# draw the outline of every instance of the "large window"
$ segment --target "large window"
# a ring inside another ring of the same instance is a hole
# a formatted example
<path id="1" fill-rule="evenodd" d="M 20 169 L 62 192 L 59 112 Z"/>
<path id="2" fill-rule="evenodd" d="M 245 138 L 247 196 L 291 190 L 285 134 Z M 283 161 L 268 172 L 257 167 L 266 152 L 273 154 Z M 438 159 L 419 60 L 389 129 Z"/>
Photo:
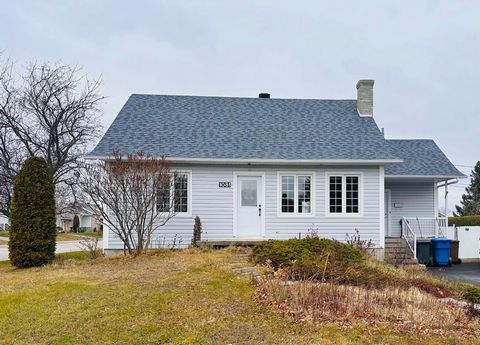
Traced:
<path id="1" fill-rule="evenodd" d="M 185 213 L 188 212 L 188 175 L 185 173 L 178 173 L 180 174 L 175 174 L 174 178 L 174 212 L 181 212 Z"/>
<path id="2" fill-rule="evenodd" d="M 287 173 L 279 175 L 280 179 L 280 184 L 279 188 L 280 196 L 280 214 L 303 215 L 311 215 L 313 212 L 313 207 L 312 203 L 313 197 L 313 185 L 312 187 L 313 178 L 313 174 L 294 174 Z"/>
<path id="3" fill-rule="evenodd" d="M 175 172 L 169 181 L 162 182 L 161 186 L 157 193 L 157 208 L 163 212 L 169 212 L 172 206 L 175 213 L 190 213 L 189 198 L 189 173 L 185 172 Z M 172 196 L 173 198 L 173 206 L 172 203 Z"/>
<path id="4" fill-rule="evenodd" d="M 333 214 L 360 214 L 360 175 L 330 174 L 332 175 L 328 175 L 328 213 Z"/>
<path id="5" fill-rule="evenodd" d="M 359 176 L 346 176 L 345 181 L 346 179 L 346 213 L 359 213 Z"/>

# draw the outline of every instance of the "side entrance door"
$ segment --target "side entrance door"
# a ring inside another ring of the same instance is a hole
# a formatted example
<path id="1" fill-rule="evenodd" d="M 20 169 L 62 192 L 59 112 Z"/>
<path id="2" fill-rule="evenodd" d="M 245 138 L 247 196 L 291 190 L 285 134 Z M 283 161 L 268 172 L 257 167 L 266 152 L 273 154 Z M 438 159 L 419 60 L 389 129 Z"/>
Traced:
<path id="1" fill-rule="evenodd" d="M 258 239 L 262 238 L 262 222 L 264 215 L 264 205 L 262 205 L 263 195 L 263 180 L 262 176 L 244 176 L 240 175 L 237 177 L 236 196 L 236 228 L 237 238 L 242 239 Z"/>
<path id="2" fill-rule="evenodd" d="M 391 191 L 387 189 L 385 191 L 385 199 L 384 197 L 385 203 L 384 211 L 385 213 L 385 236 L 390 236 L 391 234 L 391 229 L 390 231 L 391 225 Z"/>

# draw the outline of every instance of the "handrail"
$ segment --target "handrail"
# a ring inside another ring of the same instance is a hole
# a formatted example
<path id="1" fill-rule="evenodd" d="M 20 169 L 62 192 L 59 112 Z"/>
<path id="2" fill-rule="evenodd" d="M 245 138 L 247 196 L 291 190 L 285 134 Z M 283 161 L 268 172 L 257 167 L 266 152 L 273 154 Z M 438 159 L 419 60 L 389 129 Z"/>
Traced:
<path id="1" fill-rule="evenodd" d="M 416 235 L 414 231 L 411 228 L 408 221 L 405 217 L 402 217 L 402 238 L 404 238 L 415 259 L 417 258 L 416 247 Z"/>
<path id="2" fill-rule="evenodd" d="M 448 224 L 446 218 L 436 217 L 412 217 L 404 216 L 403 218 L 406 220 L 411 230 L 419 237 L 444 237 L 446 234 L 446 229 Z"/>

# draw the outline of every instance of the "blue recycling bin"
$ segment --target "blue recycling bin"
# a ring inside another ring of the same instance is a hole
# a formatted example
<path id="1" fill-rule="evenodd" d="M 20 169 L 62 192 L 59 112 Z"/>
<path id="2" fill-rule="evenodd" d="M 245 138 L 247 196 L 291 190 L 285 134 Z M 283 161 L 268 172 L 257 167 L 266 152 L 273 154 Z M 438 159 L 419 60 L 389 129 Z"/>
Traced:
<path id="1" fill-rule="evenodd" d="M 446 238 L 433 238 L 431 241 L 432 248 L 434 261 L 436 265 L 441 266 L 446 266 L 450 264 L 450 254 L 451 240 Z"/>

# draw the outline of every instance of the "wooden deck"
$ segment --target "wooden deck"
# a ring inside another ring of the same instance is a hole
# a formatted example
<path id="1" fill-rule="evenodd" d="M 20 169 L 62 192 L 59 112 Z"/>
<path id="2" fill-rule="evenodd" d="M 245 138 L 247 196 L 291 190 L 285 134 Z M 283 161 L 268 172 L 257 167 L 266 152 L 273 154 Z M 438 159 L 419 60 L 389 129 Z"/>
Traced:
<path id="1" fill-rule="evenodd" d="M 258 243 L 265 241 L 261 239 L 257 240 L 231 240 L 225 239 L 227 240 L 212 240 L 208 241 L 206 240 L 202 240 L 197 243 L 199 247 L 221 248 L 224 247 L 232 246 L 247 247 L 253 246 Z"/>

